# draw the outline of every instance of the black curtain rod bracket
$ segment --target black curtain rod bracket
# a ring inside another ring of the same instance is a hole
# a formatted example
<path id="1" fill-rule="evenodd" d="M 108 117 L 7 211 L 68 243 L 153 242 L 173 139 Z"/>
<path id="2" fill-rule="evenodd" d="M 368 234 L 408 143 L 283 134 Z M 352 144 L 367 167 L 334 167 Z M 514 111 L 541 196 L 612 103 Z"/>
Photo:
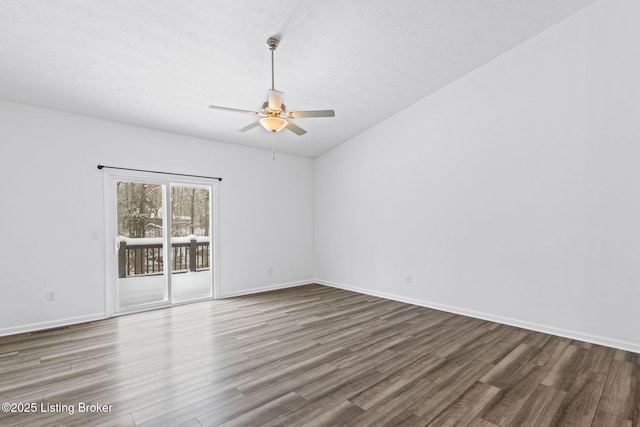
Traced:
<path id="1" fill-rule="evenodd" d="M 221 177 L 215 177 L 196 175 L 178 173 L 174 173 L 158 171 L 146 170 L 129 168 L 117 167 L 98 164 L 97 167 L 100 170 L 104 168 L 130 171 L 145 172 L 161 174 L 179 176 L 192 177 L 197 178 L 214 179 L 219 181 L 223 181 Z"/>

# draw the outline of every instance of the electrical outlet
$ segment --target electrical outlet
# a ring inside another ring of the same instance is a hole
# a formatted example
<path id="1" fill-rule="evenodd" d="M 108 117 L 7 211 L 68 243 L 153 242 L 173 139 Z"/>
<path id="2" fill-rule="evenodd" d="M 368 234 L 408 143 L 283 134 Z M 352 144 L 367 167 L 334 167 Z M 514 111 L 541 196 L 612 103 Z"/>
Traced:
<path id="1" fill-rule="evenodd" d="M 274 273 L 273 272 L 273 268 L 271 267 L 269 267 L 268 272 L 270 274 Z"/>
<path id="2" fill-rule="evenodd" d="M 412 281 L 412 275 L 407 275 L 406 278 L 406 283 L 411 283 Z"/>
<path id="3" fill-rule="evenodd" d="M 51 290 L 50 290 L 46 292 L 46 300 L 49 301 L 55 301 L 56 299 L 55 291 Z"/>
<path id="4" fill-rule="evenodd" d="M 95 230 L 92 230 L 91 233 L 91 239 L 94 240 L 100 240 L 100 235 L 99 231 Z"/>

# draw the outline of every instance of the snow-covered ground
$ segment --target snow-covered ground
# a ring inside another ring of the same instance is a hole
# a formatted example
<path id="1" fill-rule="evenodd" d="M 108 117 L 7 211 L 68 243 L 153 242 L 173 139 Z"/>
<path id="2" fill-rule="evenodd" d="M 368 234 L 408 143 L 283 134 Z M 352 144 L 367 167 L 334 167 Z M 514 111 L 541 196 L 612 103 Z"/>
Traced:
<path id="1" fill-rule="evenodd" d="M 118 279 L 119 287 L 120 308 L 127 308 L 137 305 L 163 301 L 165 297 L 164 292 L 164 275 L 158 275 L 156 276 L 143 276 L 123 278 Z M 207 298 L 211 296 L 211 270 L 205 271 L 180 273 L 172 274 L 173 302 L 180 302 L 197 299 Z"/>

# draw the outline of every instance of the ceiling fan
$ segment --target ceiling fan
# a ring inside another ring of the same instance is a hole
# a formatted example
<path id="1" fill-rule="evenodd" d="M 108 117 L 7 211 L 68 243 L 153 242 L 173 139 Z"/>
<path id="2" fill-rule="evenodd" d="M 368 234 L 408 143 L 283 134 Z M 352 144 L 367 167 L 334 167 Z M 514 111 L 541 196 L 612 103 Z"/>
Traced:
<path id="1" fill-rule="evenodd" d="M 271 37 L 266 42 L 267 46 L 271 52 L 271 65 L 272 83 L 271 88 L 268 92 L 268 101 L 263 103 L 261 111 L 252 111 L 211 105 L 209 108 L 227 111 L 243 113 L 260 116 L 262 118 L 240 129 L 239 132 L 245 132 L 260 125 L 270 132 L 277 132 L 285 128 L 300 136 L 308 132 L 290 121 L 292 119 L 318 117 L 335 117 L 334 110 L 297 111 L 287 112 L 283 100 L 283 92 L 275 90 L 274 80 L 274 52 L 279 43 L 278 39 Z"/>

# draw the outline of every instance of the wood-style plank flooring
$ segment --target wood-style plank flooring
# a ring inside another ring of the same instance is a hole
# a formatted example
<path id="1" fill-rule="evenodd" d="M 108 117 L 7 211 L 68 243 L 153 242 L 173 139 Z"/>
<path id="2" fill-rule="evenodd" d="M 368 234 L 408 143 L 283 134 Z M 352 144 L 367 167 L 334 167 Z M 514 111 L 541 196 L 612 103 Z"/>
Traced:
<path id="1" fill-rule="evenodd" d="M 300 426 L 465 425 L 478 427 L 501 426 L 640 426 L 640 355 L 628 352 L 317 285 L 296 288 L 131 315 L 42 332 L 0 338 L 0 402 L 35 402 L 39 409 L 34 413 L 0 413 L 0 426 Z M 112 406 L 107 413 L 78 413 L 79 402 Z M 59 404 L 74 408 L 74 414 L 42 412 L 39 407 Z"/>

